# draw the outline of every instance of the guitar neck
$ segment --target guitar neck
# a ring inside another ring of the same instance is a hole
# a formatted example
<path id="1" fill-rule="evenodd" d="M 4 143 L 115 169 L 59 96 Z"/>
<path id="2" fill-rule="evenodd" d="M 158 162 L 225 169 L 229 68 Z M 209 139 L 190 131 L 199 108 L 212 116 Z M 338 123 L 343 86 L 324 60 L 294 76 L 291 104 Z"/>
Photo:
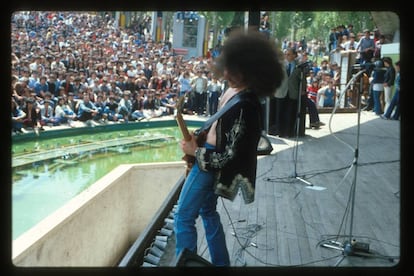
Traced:
<path id="1" fill-rule="evenodd" d="M 181 114 L 177 113 L 176 120 L 182 134 L 185 141 L 190 141 L 191 139 L 191 135 L 183 118 Z"/>

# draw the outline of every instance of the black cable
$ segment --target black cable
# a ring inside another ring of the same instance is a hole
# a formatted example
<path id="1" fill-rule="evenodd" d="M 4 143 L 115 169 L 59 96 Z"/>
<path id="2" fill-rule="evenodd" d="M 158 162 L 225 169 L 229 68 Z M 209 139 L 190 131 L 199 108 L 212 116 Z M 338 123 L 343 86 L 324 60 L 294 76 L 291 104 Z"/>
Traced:
<path id="1" fill-rule="evenodd" d="M 220 198 L 222 202 L 223 207 L 228 217 L 233 230 L 233 235 L 240 246 L 240 247 L 236 252 L 236 261 L 240 261 L 246 267 L 246 261 L 242 259 L 242 252 L 246 252 L 248 255 L 260 263 L 267 266 L 278 267 L 299 267 L 326 261 L 332 259 L 337 258 L 343 254 L 334 255 L 330 257 L 299 264 L 291 265 L 282 265 L 265 262 L 253 255 L 247 248 L 251 246 L 256 247 L 257 245 L 249 241 L 256 233 L 262 229 L 261 225 L 255 224 L 251 225 L 255 228 L 247 230 L 254 235 L 246 237 L 243 237 L 238 234 L 236 228 L 228 210 L 225 205 L 223 198 Z M 240 241 L 239 237 L 246 238 L 246 240 L 244 244 Z"/>

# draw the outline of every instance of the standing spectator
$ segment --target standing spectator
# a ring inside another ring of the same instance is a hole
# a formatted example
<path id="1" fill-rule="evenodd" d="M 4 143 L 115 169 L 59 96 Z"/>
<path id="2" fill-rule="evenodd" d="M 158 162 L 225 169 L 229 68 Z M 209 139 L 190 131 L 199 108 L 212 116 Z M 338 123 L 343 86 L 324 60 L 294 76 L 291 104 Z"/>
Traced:
<path id="1" fill-rule="evenodd" d="M 355 51 L 357 47 L 357 42 L 355 40 L 355 35 L 354 33 L 350 33 L 349 35 L 349 39 L 345 42 L 344 41 L 343 47 L 345 51 Z"/>
<path id="2" fill-rule="evenodd" d="M 209 110 L 208 115 L 214 115 L 217 111 L 219 98 L 222 92 L 221 89 L 221 85 L 218 81 L 218 80 L 214 75 L 209 82 L 207 89 L 209 102 L 208 104 Z"/>
<path id="3" fill-rule="evenodd" d="M 376 41 L 375 42 L 375 47 L 373 55 L 374 60 L 377 60 L 381 58 L 381 48 L 384 43 L 385 45 L 385 37 L 384 35 L 380 35 L 378 40 Z M 392 64 L 391 65 L 392 67 Z"/>
<path id="4" fill-rule="evenodd" d="M 317 100 L 317 93 L 319 89 L 319 81 L 315 78 L 313 78 L 311 82 L 307 87 L 307 95 L 309 99 L 311 99 L 317 106 L 318 101 Z"/>
<path id="5" fill-rule="evenodd" d="M 374 103 L 373 110 L 376 115 L 380 115 L 384 112 L 382 112 L 381 95 L 382 94 L 384 90 L 384 86 L 385 74 L 386 70 L 383 66 L 383 64 L 382 60 L 379 60 L 375 61 L 375 67 L 371 75 L 372 92 L 373 98 L 373 105 Z"/>
<path id="6" fill-rule="evenodd" d="M 178 81 L 180 85 L 179 94 L 180 97 L 190 92 L 192 89 L 190 77 L 190 73 L 187 71 L 185 71 L 179 76 Z"/>
<path id="7" fill-rule="evenodd" d="M 194 95 L 193 109 L 199 116 L 203 115 L 205 107 L 205 97 L 207 89 L 208 79 L 203 76 L 203 72 L 201 70 L 197 70 L 197 74 L 191 81 L 192 88 Z"/>
<path id="8" fill-rule="evenodd" d="M 194 104 L 193 99 L 194 101 L 193 93 L 194 95 L 193 89 L 191 84 L 190 73 L 189 71 L 183 71 L 178 78 L 179 88 L 179 97 L 186 95 L 185 109 L 188 114 L 193 114 Z"/>
<path id="9" fill-rule="evenodd" d="M 260 32 L 264 33 L 267 38 L 269 39 L 270 37 L 270 30 L 269 15 L 266 13 L 264 13 L 260 22 L 260 29 L 259 27 Z"/>
<path id="10" fill-rule="evenodd" d="M 391 101 L 385 112 L 381 117 L 383 119 L 387 119 L 398 120 L 400 116 L 400 104 L 399 100 L 400 86 L 400 63 L 398 60 L 395 64 L 396 77 L 395 78 L 395 91 Z"/>
<path id="11" fill-rule="evenodd" d="M 336 28 L 334 27 L 332 27 L 330 32 L 329 35 L 329 39 L 328 50 L 330 54 L 333 50 L 335 50 L 338 44 L 338 41 L 339 33 L 338 33 Z"/>
<path id="12" fill-rule="evenodd" d="M 393 65 L 392 58 L 390 57 L 384 57 L 383 60 L 384 65 L 386 69 L 386 71 L 384 77 L 384 109 L 383 107 L 384 113 L 388 108 L 389 107 L 391 100 L 391 96 L 392 90 L 395 80 L 395 73 L 396 75 L 395 69 Z"/>
<path id="13" fill-rule="evenodd" d="M 360 58 L 359 63 L 362 65 L 367 63 L 371 63 L 373 56 L 375 48 L 375 44 L 374 40 L 370 36 L 370 32 L 367 28 L 364 32 L 365 36 L 361 38 L 358 44 L 357 49 L 357 50 L 360 54 Z"/>
<path id="14" fill-rule="evenodd" d="M 306 94 L 306 78 L 302 71 L 304 69 L 297 67 L 297 53 L 295 49 L 291 47 L 285 50 L 286 73 L 287 77 L 286 80 L 286 84 L 282 84 L 276 93 L 276 119 L 274 128 L 275 130 L 270 134 L 277 134 L 281 137 L 289 138 L 293 137 L 297 134 L 300 136 L 304 136 L 305 129 L 304 125 L 305 121 L 305 113 L 306 109 L 305 102 L 307 97 Z M 298 112 L 298 100 L 301 100 L 301 110 Z M 300 113 L 299 124 L 297 126 L 297 121 L 298 113 Z M 299 91 L 301 87 L 302 91 Z"/>

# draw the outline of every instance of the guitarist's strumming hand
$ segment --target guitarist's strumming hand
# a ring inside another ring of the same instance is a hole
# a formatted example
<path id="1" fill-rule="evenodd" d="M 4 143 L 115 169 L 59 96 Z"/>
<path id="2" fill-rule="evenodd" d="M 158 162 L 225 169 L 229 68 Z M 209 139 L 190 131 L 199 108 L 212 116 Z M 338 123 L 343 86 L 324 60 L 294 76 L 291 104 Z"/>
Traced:
<path id="1" fill-rule="evenodd" d="M 195 156 L 195 152 L 198 146 L 197 143 L 196 138 L 192 132 L 191 137 L 192 138 L 188 141 L 184 140 L 186 139 L 181 140 L 180 144 L 182 151 L 186 154 L 191 156 Z"/>

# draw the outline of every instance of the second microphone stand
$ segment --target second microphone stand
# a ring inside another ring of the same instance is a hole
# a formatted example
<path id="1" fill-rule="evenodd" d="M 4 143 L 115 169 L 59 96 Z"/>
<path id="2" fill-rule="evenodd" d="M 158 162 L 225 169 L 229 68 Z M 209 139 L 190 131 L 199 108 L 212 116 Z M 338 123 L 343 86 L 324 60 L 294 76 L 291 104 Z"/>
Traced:
<path id="1" fill-rule="evenodd" d="M 297 171 L 297 164 L 298 144 L 299 134 L 300 130 L 301 120 L 302 97 L 303 83 L 303 79 L 305 74 L 304 72 L 306 67 L 302 66 L 298 66 L 299 69 L 300 67 L 301 74 L 300 72 L 300 77 L 299 92 L 297 106 L 296 122 L 295 126 L 296 134 L 294 148 L 294 172 L 293 177 L 298 180 L 306 184 L 307 185 L 312 186 L 314 185 L 310 182 L 298 176 Z"/>

